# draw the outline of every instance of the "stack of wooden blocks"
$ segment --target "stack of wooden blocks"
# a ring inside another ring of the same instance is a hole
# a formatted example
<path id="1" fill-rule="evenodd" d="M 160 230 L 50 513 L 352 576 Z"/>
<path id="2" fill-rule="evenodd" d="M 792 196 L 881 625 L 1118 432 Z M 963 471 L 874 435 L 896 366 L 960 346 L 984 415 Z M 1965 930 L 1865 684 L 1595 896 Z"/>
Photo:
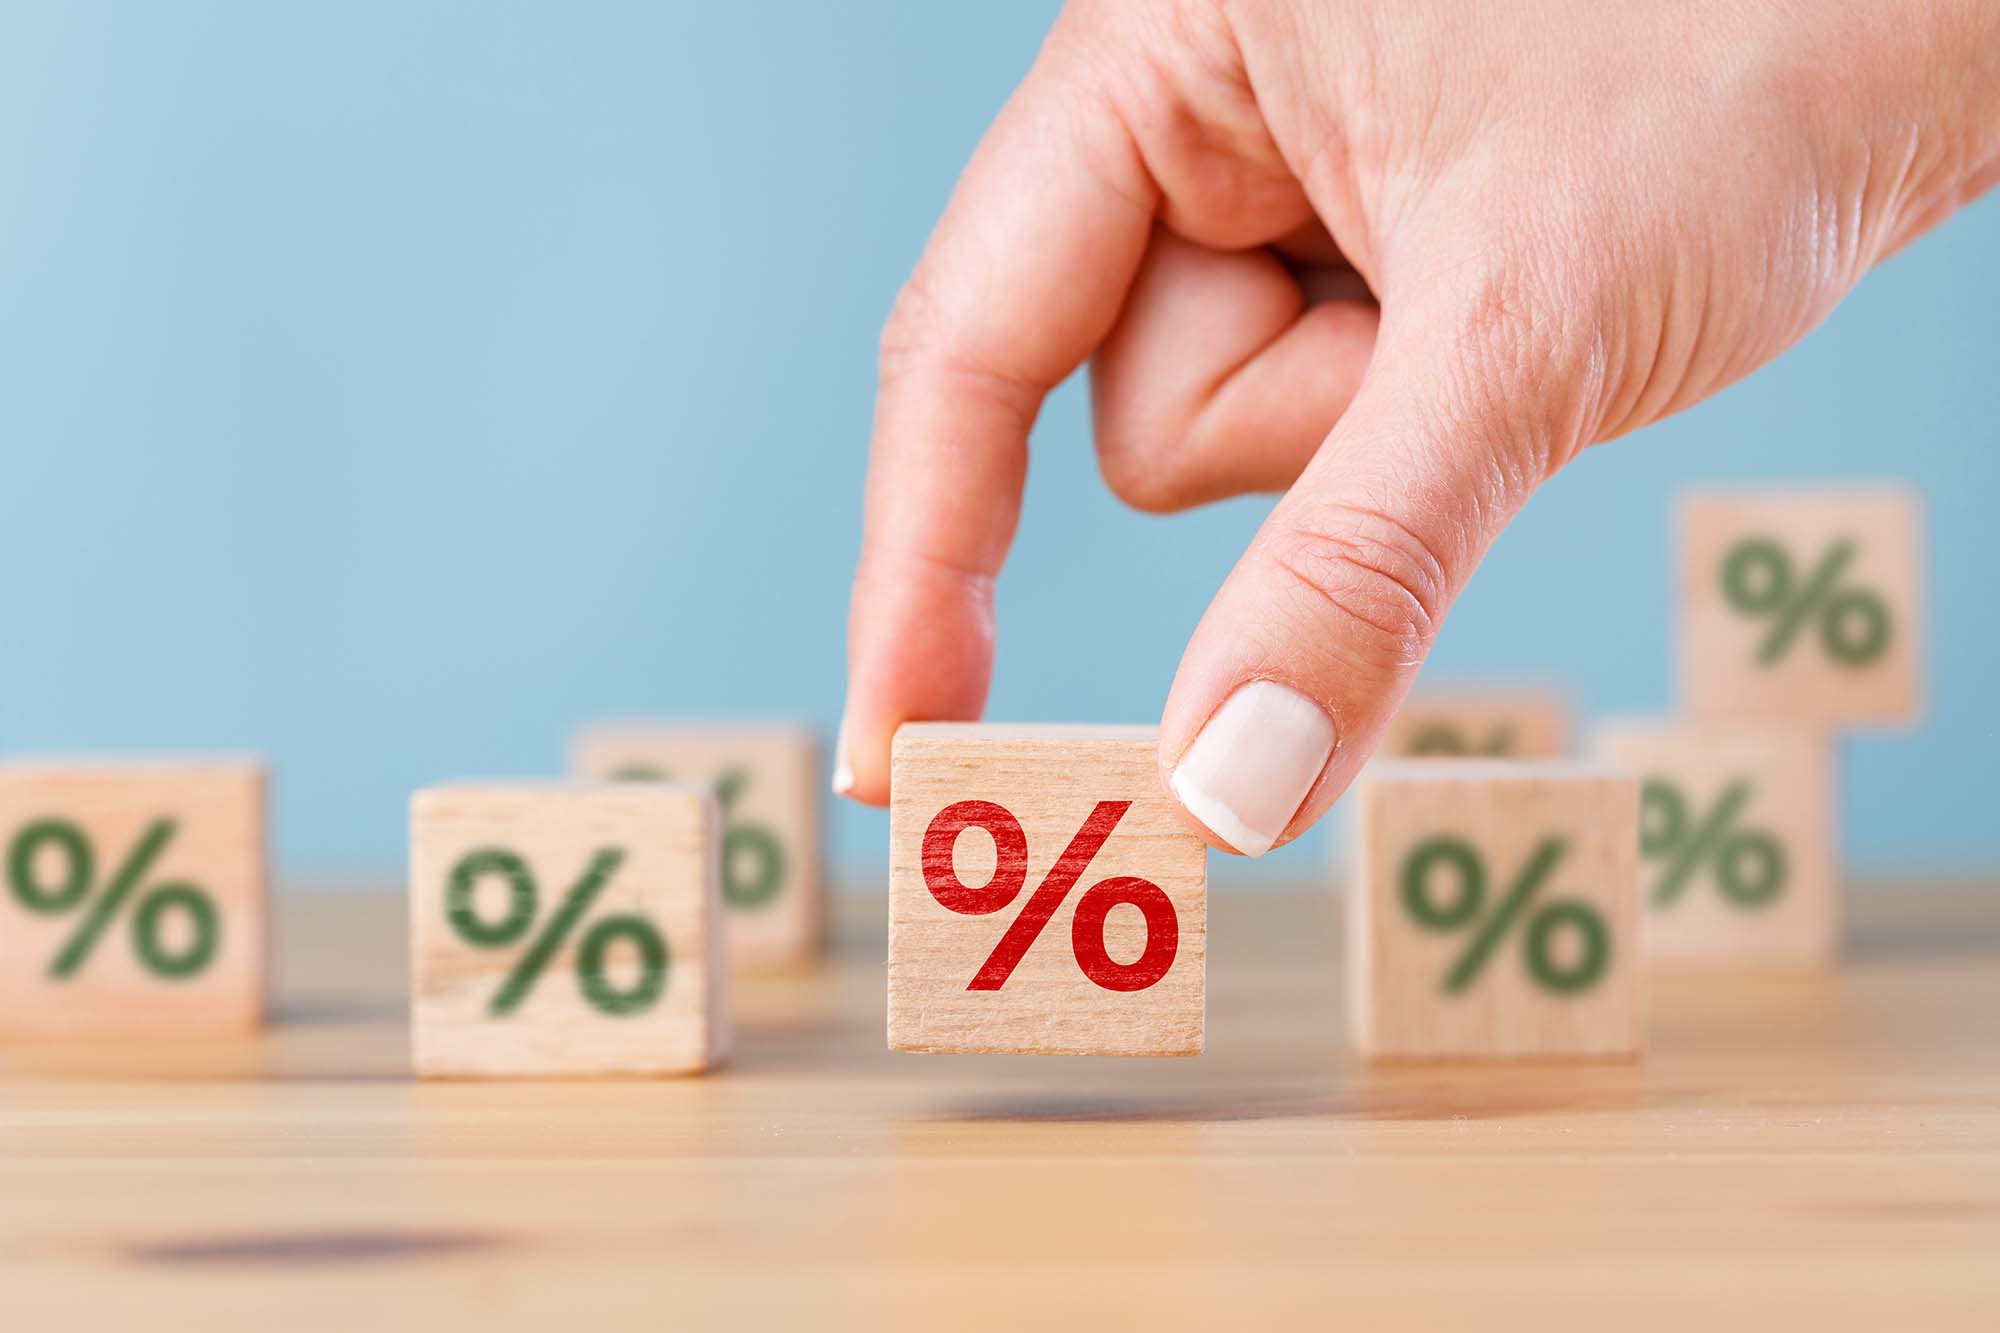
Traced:
<path id="1" fill-rule="evenodd" d="M 1826 968 L 1837 960 L 1842 936 L 1833 744 L 1841 726 L 1906 722 L 1918 711 L 1922 609 L 1918 502 L 1900 489 L 1690 495 L 1679 508 L 1679 718 L 1609 720 L 1593 731 L 1590 764 L 1558 760 L 1567 729 L 1560 702 L 1543 693 L 1414 698 L 1353 800 L 1358 824 L 1348 930 L 1349 1021 L 1356 1046 L 1379 1059 L 1636 1056 L 1642 1045 L 1645 971 L 1724 968 L 1775 971 Z"/>
<path id="2" fill-rule="evenodd" d="M 811 963 L 821 948 L 824 912 L 820 868 L 820 766 L 816 739 L 803 727 L 624 724 L 589 728 L 573 746 L 571 780 L 533 783 L 467 783 L 426 788 L 413 797 L 411 817 L 412 1048 L 416 1072 L 433 1077 L 698 1073 L 725 1060 L 731 1039 L 728 999 L 732 973 L 787 969 Z"/>
<path id="3" fill-rule="evenodd" d="M 1680 718 L 1612 719 L 1596 729 L 1594 751 L 1640 775 L 1648 957 L 1663 968 L 1786 971 L 1828 968 L 1838 961 L 1843 936 L 1838 846 L 1836 743 L 1845 727 L 1909 724 L 1921 709 L 1923 621 L 1920 506 L 1908 490 L 1882 489 L 1688 495 L 1679 512 Z"/>

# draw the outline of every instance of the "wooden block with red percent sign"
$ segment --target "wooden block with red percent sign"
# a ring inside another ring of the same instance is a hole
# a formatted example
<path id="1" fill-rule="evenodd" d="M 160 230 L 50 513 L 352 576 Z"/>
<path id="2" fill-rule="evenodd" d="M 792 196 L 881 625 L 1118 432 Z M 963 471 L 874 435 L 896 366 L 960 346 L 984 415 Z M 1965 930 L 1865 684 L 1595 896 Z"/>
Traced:
<path id="1" fill-rule="evenodd" d="M 1153 728 L 978 724 L 911 724 L 897 731 L 892 763 L 888 1034 L 891 1049 L 939 1053 L 1195 1055 L 1204 1040 L 1206 847 L 1160 782 Z"/>

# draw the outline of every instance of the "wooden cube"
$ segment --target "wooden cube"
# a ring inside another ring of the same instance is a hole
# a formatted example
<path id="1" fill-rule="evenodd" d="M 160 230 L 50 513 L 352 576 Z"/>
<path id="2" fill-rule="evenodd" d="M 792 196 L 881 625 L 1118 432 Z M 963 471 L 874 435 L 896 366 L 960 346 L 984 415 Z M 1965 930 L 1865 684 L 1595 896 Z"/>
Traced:
<path id="1" fill-rule="evenodd" d="M 1565 762 L 1410 760 L 1371 765 L 1357 795 L 1356 871 L 1348 899 L 1349 1011 L 1353 1042 L 1369 1057 L 1392 1059 L 1606 1058 L 1636 1056 L 1642 1047 L 1642 969 L 1638 952 L 1638 782 L 1607 767 Z"/>
<path id="2" fill-rule="evenodd" d="M 763 971 L 793 967 L 817 959 L 823 944 L 825 909 L 820 849 L 823 774 L 816 735 L 804 726 L 773 724 L 722 727 L 662 724 L 604 724 L 583 730 L 572 747 L 571 771 L 580 777 L 603 780 L 664 780 L 708 786 L 715 791 L 726 821 L 721 854 L 729 956 L 740 971 Z"/>
<path id="3" fill-rule="evenodd" d="M 1640 831 L 1645 909 L 1644 946 L 1650 962 L 1672 968 L 1820 968 L 1837 961 L 1842 917 L 1834 835 L 1834 769 L 1830 743 L 1812 730 L 1776 723 L 1625 721 L 1607 724 L 1595 732 L 1594 754 L 1633 772 L 1641 781 Z"/>
<path id="4" fill-rule="evenodd" d="M 898 729 L 893 745 L 887 1038 L 892 1049 L 918 1052 L 1197 1055 L 1204 1041 L 1206 846 L 1160 782 L 1153 728 L 976 724 L 912 724 Z"/>
<path id="5" fill-rule="evenodd" d="M 713 1068 L 727 1052 L 729 1033 L 719 870 L 721 816 L 706 791 L 663 783 L 614 784 L 544 782 L 450 785 L 419 790 L 412 799 L 411 909 L 413 1062 L 418 1074 L 484 1076 L 690 1073 Z"/>
<path id="6" fill-rule="evenodd" d="M 162 759 L 20 760 L 0 765 L 0 834 L 6 854 L 7 896 L 0 910 L 0 1032 L 10 1036 L 190 1035 L 253 1029 L 263 1018 L 266 988 L 266 772 L 249 759 Z"/>
<path id="7" fill-rule="evenodd" d="M 1680 510 L 1680 673 L 1686 711 L 1696 717 L 1784 719 L 1814 725 L 1908 723 L 1920 711 L 1924 617 L 1920 502 L 1906 487 L 1697 494 L 1683 498 Z"/>
<path id="8" fill-rule="evenodd" d="M 1553 759 L 1568 755 L 1572 725 L 1568 697 L 1553 689 L 1506 687 L 1485 689 L 1419 690 L 1407 698 L 1392 720 L 1377 754 L 1385 758 L 1416 757 L 1492 757 L 1526 759 Z"/>

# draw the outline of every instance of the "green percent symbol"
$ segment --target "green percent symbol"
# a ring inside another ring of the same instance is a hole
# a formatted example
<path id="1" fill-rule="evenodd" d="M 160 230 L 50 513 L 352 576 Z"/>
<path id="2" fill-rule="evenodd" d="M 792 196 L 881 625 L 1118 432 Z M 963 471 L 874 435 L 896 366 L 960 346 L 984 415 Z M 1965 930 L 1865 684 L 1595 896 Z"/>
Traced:
<path id="1" fill-rule="evenodd" d="M 612 772 L 611 779 L 616 782 L 652 782 L 665 781 L 669 778 L 664 770 L 652 765 L 641 763 L 632 763 L 620 767 Z"/>
<path id="2" fill-rule="evenodd" d="M 1482 915 L 1487 895 L 1487 871 L 1481 856 L 1468 842 L 1443 834 L 1420 842 L 1403 862 L 1399 891 L 1406 914 L 1422 929 L 1435 933 L 1471 932 L 1471 942 L 1443 978 L 1440 989 L 1447 995 L 1460 995 L 1475 982 L 1518 919 L 1526 918 L 1521 948 L 1531 979 L 1545 990 L 1562 996 L 1590 989 L 1603 975 L 1610 959 L 1610 935 L 1600 914 L 1588 904 L 1570 899 L 1529 909 L 1543 885 L 1567 852 L 1567 843 L 1559 837 L 1543 838 L 1491 914 Z M 1567 930 L 1577 941 L 1573 959 L 1566 963 L 1558 956 L 1558 940 Z M 1441 882 L 1449 887 L 1449 896 L 1440 902 L 1436 895 Z"/>
<path id="3" fill-rule="evenodd" d="M 1665 862 L 1651 895 L 1655 907 L 1668 907 L 1682 896 L 1698 869 L 1710 867 L 1719 890 L 1730 903 L 1747 911 L 1765 907 L 1782 892 L 1788 866 L 1782 846 L 1764 831 L 1738 829 L 1737 821 L 1752 792 L 1748 781 L 1731 782 L 1710 809 L 1696 821 L 1683 791 L 1661 778 L 1649 777 L 1641 788 L 1641 851 L 1646 858 Z"/>
<path id="4" fill-rule="evenodd" d="M 749 785 L 749 772 L 740 768 L 729 770 L 716 780 L 713 789 L 724 816 L 726 829 L 722 845 L 723 897 L 733 909 L 749 911 L 765 907 L 776 897 L 782 885 L 786 867 L 783 849 L 774 833 L 764 824 L 734 822 L 731 813 L 739 796 Z M 669 778 L 664 770 L 652 765 L 631 763 L 612 772 L 615 781 L 663 781 Z"/>
<path id="5" fill-rule="evenodd" d="M 1456 725 L 1439 721 L 1421 728 L 1411 742 L 1409 752 L 1414 756 L 1462 756 L 1475 754 L 1493 757 L 1510 755 L 1514 752 L 1515 730 L 1509 723 L 1498 726 L 1476 746 Z"/>
<path id="6" fill-rule="evenodd" d="M 725 900 L 738 909 L 753 909 L 765 906 L 776 896 L 784 877 L 785 863 L 782 849 L 774 833 L 765 825 L 736 822 L 730 814 L 738 798 L 748 784 L 748 773 L 739 769 L 725 774 L 716 784 L 716 794 L 727 824 L 723 845 L 723 884 Z"/>
<path id="7" fill-rule="evenodd" d="M 1841 578 L 1856 554 L 1856 542 L 1843 538 L 1828 548 L 1802 585 L 1798 583 L 1791 559 L 1775 539 L 1758 536 L 1741 541 L 1729 550 L 1721 566 L 1721 590 L 1728 605 L 1744 616 L 1771 622 L 1757 649 L 1756 661 L 1767 668 L 1781 660 L 1808 624 L 1815 628 L 1822 647 L 1834 663 L 1846 668 L 1863 668 L 1879 659 L 1892 639 L 1892 615 L 1886 602 L 1874 591 L 1844 587 Z"/>
<path id="8" fill-rule="evenodd" d="M 177 821 L 165 817 L 153 820 L 101 890 L 95 891 L 96 851 L 79 825 L 61 818 L 41 818 L 22 827 L 13 838 L 7 854 L 7 877 L 12 898 L 26 910 L 40 916 L 61 916 L 82 907 L 82 922 L 49 964 L 48 976 L 65 982 L 77 974 L 129 899 L 139 897 L 131 922 L 133 949 L 142 967 L 154 977 L 175 983 L 198 975 L 211 964 L 220 947 L 221 919 L 215 903 L 202 889 L 187 883 L 169 883 L 141 891 L 140 885 L 178 830 Z M 170 941 L 169 923 L 178 915 L 186 923 L 178 947 Z M 51 879 L 43 876 L 51 860 L 60 862 L 62 872 Z"/>
<path id="9" fill-rule="evenodd" d="M 634 913 L 598 919 L 581 935 L 576 954 L 577 982 L 586 1002 L 603 1014 L 616 1017 L 640 1013 L 654 1006 L 666 987 L 669 951 L 654 923 Z M 466 854 L 451 869 L 446 894 L 446 914 L 454 934 L 472 947 L 489 950 L 510 947 L 527 937 L 538 913 L 538 885 L 522 857 L 503 848 L 482 848 Z M 624 860 L 624 851 L 607 847 L 598 851 L 490 1001 L 489 1014 L 502 1019 L 517 1010 Z M 637 978 L 623 988 L 614 983 L 606 966 L 612 950 L 622 940 L 636 951 L 640 964 Z M 480 880 L 496 876 L 507 890 L 507 907 L 498 921 L 480 917 L 477 900 Z"/>

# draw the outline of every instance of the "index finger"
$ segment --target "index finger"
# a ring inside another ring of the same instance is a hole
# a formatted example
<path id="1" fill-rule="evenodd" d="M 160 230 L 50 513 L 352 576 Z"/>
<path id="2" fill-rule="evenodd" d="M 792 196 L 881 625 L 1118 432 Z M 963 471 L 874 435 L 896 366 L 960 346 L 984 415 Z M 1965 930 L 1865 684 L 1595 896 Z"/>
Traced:
<path id="1" fill-rule="evenodd" d="M 1067 48 L 1060 28 L 978 147 L 884 331 L 861 555 L 849 617 L 849 679 L 834 776 L 834 790 L 877 805 L 888 800 L 890 738 L 904 720 L 974 720 L 983 709 L 994 652 L 994 585 L 1018 520 L 1029 432 L 1046 394 L 1079 366 L 1109 331 L 1144 253 L 1159 195 L 1126 129 Z"/>

